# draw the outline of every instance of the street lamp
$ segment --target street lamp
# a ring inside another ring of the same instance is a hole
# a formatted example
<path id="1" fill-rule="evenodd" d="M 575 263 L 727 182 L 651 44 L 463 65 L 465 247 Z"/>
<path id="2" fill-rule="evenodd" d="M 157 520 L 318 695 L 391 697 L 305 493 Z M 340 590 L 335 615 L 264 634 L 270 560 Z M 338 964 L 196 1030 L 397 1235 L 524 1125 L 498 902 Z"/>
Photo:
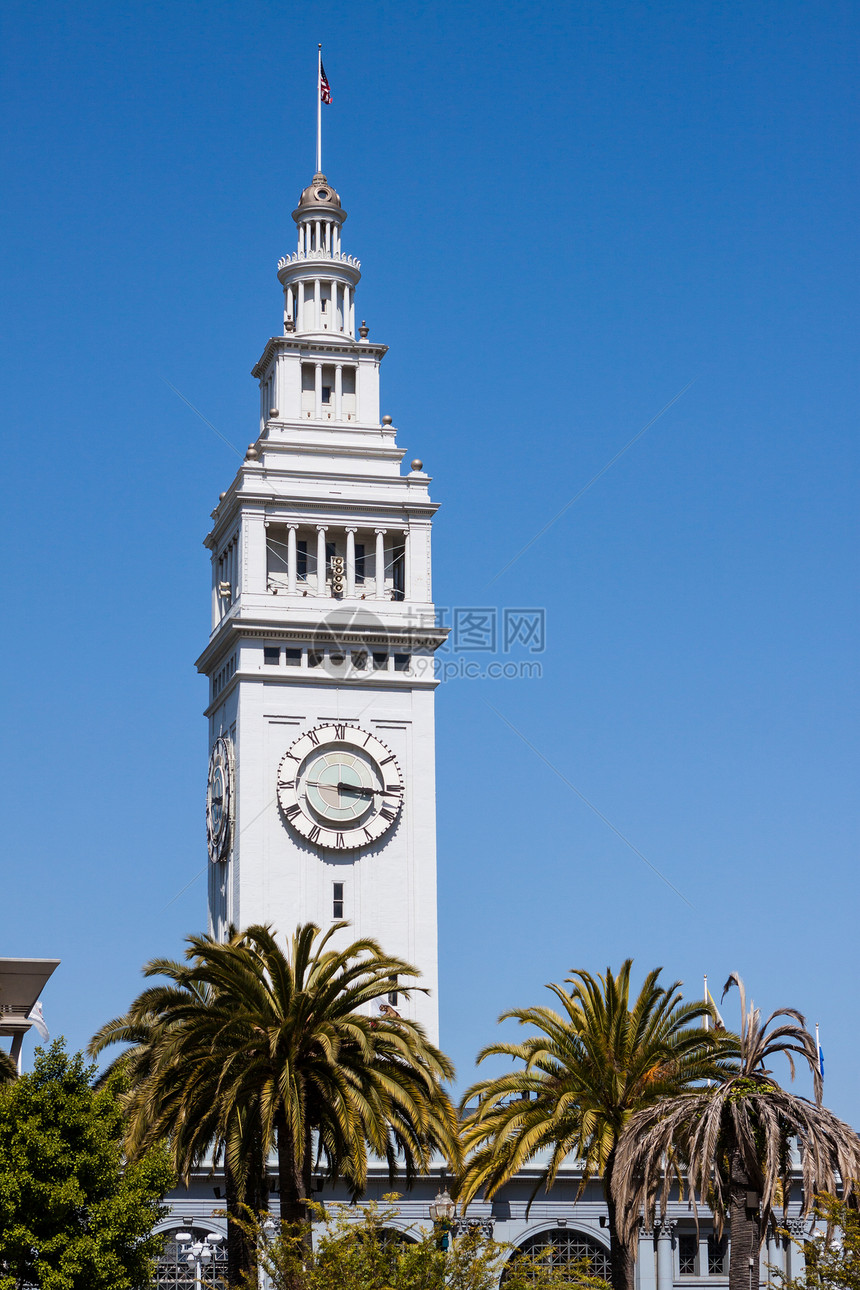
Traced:
<path id="1" fill-rule="evenodd" d="M 194 1240 L 191 1232 L 176 1232 L 175 1240 L 180 1247 L 179 1253 L 195 1271 L 195 1290 L 199 1290 L 203 1287 L 202 1274 L 202 1266 L 211 1263 L 213 1256 L 220 1252 L 220 1246 L 225 1238 L 218 1232 L 208 1232 L 204 1240 Z"/>
<path id="2" fill-rule="evenodd" d="M 437 1242 L 439 1250 L 445 1251 L 449 1248 L 450 1240 L 449 1234 L 453 1227 L 453 1223 L 456 1213 L 456 1205 L 446 1187 L 437 1194 L 434 1201 L 429 1206 L 429 1215 L 438 1231 Z"/>

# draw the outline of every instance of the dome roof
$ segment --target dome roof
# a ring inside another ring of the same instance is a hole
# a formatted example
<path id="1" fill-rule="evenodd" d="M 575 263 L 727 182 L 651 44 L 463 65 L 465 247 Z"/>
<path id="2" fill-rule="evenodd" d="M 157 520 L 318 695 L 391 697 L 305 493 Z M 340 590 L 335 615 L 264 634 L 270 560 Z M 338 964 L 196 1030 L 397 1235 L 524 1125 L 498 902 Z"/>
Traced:
<path id="1" fill-rule="evenodd" d="M 342 211 L 340 198 L 335 189 L 329 185 L 325 175 L 318 172 L 314 176 L 311 184 L 303 190 L 297 209 L 293 213 L 294 219 L 307 213 L 309 209 L 336 211 Z"/>

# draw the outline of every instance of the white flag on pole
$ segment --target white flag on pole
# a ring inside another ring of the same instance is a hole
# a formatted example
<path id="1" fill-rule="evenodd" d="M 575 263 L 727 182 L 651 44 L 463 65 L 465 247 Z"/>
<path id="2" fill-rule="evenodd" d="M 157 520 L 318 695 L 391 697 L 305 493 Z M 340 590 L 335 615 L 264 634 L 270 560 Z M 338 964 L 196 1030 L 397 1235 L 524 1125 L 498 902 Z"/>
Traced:
<path id="1" fill-rule="evenodd" d="M 44 1019 L 41 1001 L 36 1002 L 28 1015 L 27 1020 L 32 1022 L 42 1040 L 47 1041 L 50 1037 L 49 1031 Z"/>

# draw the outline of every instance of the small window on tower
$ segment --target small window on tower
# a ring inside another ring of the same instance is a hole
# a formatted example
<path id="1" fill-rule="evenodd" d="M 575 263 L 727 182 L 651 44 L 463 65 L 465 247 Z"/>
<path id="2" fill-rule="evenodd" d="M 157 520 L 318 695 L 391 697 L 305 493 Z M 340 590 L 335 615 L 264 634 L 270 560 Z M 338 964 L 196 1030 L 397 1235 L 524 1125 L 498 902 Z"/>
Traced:
<path id="1" fill-rule="evenodd" d="M 331 387 L 327 385 L 322 385 L 322 404 L 331 404 Z"/>
<path id="2" fill-rule="evenodd" d="M 396 671 L 407 672 L 410 670 L 411 656 L 402 654 L 395 654 L 394 659 L 394 667 Z"/>
<path id="3" fill-rule="evenodd" d="M 300 539 L 297 543 L 297 553 L 296 551 L 297 563 L 296 568 L 298 581 L 306 581 L 308 570 L 308 556 L 307 541 Z"/>
<path id="4" fill-rule="evenodd" d="M 276 646 L 266 646 L 264 649 L 264 661 L 265 665 L 278 666 L 280 659 L 280 647 Z"/>
<path id="5" fill-rule="evenodd" d="M 324 662 L 324 654 L 318 651 L 310 650 L 308 652 L 308 668 L 314 668 L 322 666 Z"/>
<path id="6" fill-rule="evenodd" d="M 355 548 L 355 580 L 356 584 L 364 584 L 365 580 L 365 545 L 356 543 Z"/>
<path id="7" fill-rule="evenodd" d="M 373 652 L 373 666 L 374 670 L 386 670 L 388 663 L 388 655 L 385 653 L 381 653 Z"/>
<path id="8" fill-rule="evenodd" d="M 389 977 L 389 984 L 393 987 L 389 992 L 387 998 L 389 1005 L 396 1006 L 398 1001 L 397 982 L 397 976 Z"/>
<path id="9" fill-rule="evenodd" d="M 320 302 L 321 311 L 324 315 L 328 310 L 328 297 L 323 296 Z"/>
<path id="10" fill-rule="evenodd" d="M 285 662 L 287 666 L 301 666 L 301 661 L 302 653 L 301 649 L 289 648 L 285 648 L 284 653 Z"/>
<path id="11" fill-rule="evenodd" d="M 341 919 L 344 915 L 344 883 L 340 882 L 333 882 L 332 918 L 337 919 Z"/>

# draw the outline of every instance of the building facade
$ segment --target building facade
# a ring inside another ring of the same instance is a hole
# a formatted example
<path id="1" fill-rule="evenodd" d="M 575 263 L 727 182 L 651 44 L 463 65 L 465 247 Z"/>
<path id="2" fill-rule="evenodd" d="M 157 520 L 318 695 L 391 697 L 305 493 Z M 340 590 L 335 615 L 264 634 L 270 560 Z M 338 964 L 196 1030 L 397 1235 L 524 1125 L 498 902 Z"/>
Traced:
<path id="1" fill-rule="evenodd" d="M 318 172 L 293 211 L 298 247 L 277 266 L 284 301 L 282 334 L 269 340 L 252 372 L 260 387 L 259 435 L 214 511 L 206 544 L 212 556 L 211 635 L 197 666 L 209 679 L 209 772 L 207 794 L 210 932 L 223 939 L 229 926 L 269 923 L 286 936 L 301 922 L 349 921 L 343 939 L 369 936 L 418 967 L 430 994 L 391 998 L 438 1042 L 433 654 L 447 634 L 436 626 L 431 584 L 431 524 L 435 509 L 421 460 L 403 474 L 392 418 L 380 415 L 379 372 L 386 349 L 355 323 L 360 263 L 341 248 L 345 212 L 335 188 Z M 534 1193 L 539 1167 L 524 1170 L 491 1202 L 476 1202 L 458 1224 L 476 1223 L 513 1250 L 552 1247 L 562 1263 L 590 1257 L 595 1275 L 609 1275 L 606 1208 L 599 1180 L 578 1193 L 582 1173 L 572 1160 L 549 1193 Z M 635 1276 L 639 1290 L 701 1290 L 727 1283 L 727 1250 L 706 1215 L 698 1224 L 686 1202 L 675 1201 L 665 1222 L 641 1232 Z M 157 1285 L 192 1288 L 195 1269 L 187 1253 L 193 1240 L 223 1254 L 223 1178 L 201 1169 L 187 1189 L 174 1194 L 163 1228 L 170 1236 Z M 404 1233 L 430 1225 L 429 1207 L 445 1183 L 442 1161 L 398 1200 L 394 1226 Z M 761 1262 L 797 1275 L 797 1256 L 783 1238 L 770 1234 Z M 384 1162 L 371 1163 L 367 1199 L 380 1201 L 393 1190 Z M 319 1180 L 319 1200 L 348 1203 L 345 1188 Z"/>

